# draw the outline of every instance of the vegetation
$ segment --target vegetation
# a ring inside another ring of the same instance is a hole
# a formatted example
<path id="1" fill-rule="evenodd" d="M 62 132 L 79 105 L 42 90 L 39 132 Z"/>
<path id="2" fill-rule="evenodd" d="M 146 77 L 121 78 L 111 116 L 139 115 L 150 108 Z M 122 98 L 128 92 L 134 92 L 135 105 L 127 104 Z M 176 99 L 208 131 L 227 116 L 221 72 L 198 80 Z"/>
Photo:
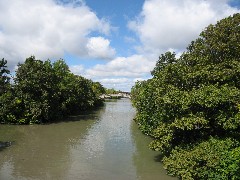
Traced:
<path id="1" fill-rule="evenodd" d="M 116 90 L 113 88 L 109 89 L 105 88 L 105 93 L 108 94 L 117 94 L 121 92 L 122 91 Z"/>
<path id="2" fill-rule="evenodd" d="M 10 83 L 8 82 L 10 82 L 10 78 L 9 76 L 10 72 L 7 68 L 6 63 L 7 65 L 7 61 L 4 59 L 3 58 L 0 62 L 0 95 L 1 95 L 7 91 L 5 90 L 7 90 Z"/>
<path id="3" fill-rule="evenodd" d="M 240 14 L 234 14 L 233 16 L 223 19 L 214 25 L 210 25 L 201 33 L 199 38 L 194 41 L 188 46 L 186 51 L 177 60 L 175 53 L 167 52 L 161 55 L 152 73 L 152 79 L 136 83 L 132 90 L 132 101 L 137 110 L 137 115 L 135 119 L 141 129 L 144 133 L 153 137 L 150 147 L 155 150 L 160 151 L 163 158 L 164 167 L 167 169 L 170 175 L 177 176 L 182 179 L 240 179 L 240 147 L 239 143 L 240 127 L 240 27 Z"/>
<path id="4" fill-rule="evenodd" d="M 52 122 L 65 116 L 95 107 L 102 104 L 102 100 L 100 98 L 100 94 L 105 90 L 99 82 L 93 82 L 80 76 L 75 75 L 70 72 L 69 68 L 63 60 L 59 60 L 53 63 L 48 60 L 46 61 L 36 60 L 34 56 L 30 56 L 23 64 L 18 64 L 18 68 L 16 74 L 13 85 L 10 85 L 8 74 L 10 73 L 6 66 L 7 61 L 3 59 L 0 64 L 1 71 L 0 108 L 0 123 L 13 123 L 24 124 L 41 123 Z"/>

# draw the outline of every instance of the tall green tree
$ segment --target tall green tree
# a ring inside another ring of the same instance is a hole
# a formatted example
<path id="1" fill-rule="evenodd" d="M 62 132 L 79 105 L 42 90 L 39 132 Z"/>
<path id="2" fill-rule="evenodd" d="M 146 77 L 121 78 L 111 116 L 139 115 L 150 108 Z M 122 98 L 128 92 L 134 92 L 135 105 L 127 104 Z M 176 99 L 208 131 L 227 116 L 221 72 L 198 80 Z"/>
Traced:
<path id="1" fill-rule="evenodd" d="M 0 95 L 1 95 L 6 91 L 9 86 L 10 78 L 9 76 L 10 72 L 7 68 L 7 60 L 5 60 L 4 57 L 1 61 L 0 59 Z"/>
<path id="2" fill-rule="evenodd" d="M 16 76 L 14 79 L 14 84 L 13 88 L 1 96 L 0 103 L 2 105 L 0 109 L 0 121 L 4 123 L 18 123 L 22 124 L 41 123 L 52 122 L 71 114 L 76 113 L 101 105 L 102 101 L 99 96 L 101 85 L 93 82 L 80 76 L 75 75 L 71 73 L 68 66 L 62 59 L 58 60 L 53 63 L 49 60 L 45 61 L 35 59 L 35 57 L 31 56 L 23 63 L 18 65 L 18 68 L 16 72 Z"/>
<path id="3" fill-rule="evenodd" d="M 0 122 L 5 122 L 7 118 L 6 116 L 9 115 L 10 111 L 16 107 L 14 107 L 13 98 L 13 93 L 10 84 L 10 78 L 9 76 L 10 72 L 7 68 L 7 60 L 6 60 L 3 58 L 0 62 Z"/>
<path id="4" fill-rule="evenodd" d="M 22 117 L 17 117 L 21 119 L 27 123 L 46 122 L 51 120 L 49 119 L 56 119 L 60 110 L 58 104 L 58 93 L 57 95 L 58 90 L 56 84 L 58 83 L 59 79 L 55 72 L 53 70 L 52 65 L 50 61 L 46 61 L 44 62 L 40 60 L 36 60 L 34 56 L 32 56 L 26 59 L 25 63 L 19 64 L 16 72 L 15 83 L 15 87 L 16 95 L 20 104 L 22 105 L 23 109 Z"/>
<path id="5" fill-rule="evenodd" d="M 105 88 L 102 86 L 103 85 L 98 82 L 92 82 L 92 88 L 96 95 L 100 97 L 101 95 L 105 93 Z"/>
<path id="6" fill-rule="evenodd" d="M 210 25 L 201 33 L 199 38 L 191 42 L 187 49 L 178 60 L 174 53 L 168 52 L 160 56 L 155 68 L 152 72 L 153 78 L 142 82 L 138 82 L 132 89 L 132 101 L 137 110 L 136 120 L 143 132 L 152 136 L 154 140 L 150 145 L 152 149 L 160 151 L 164 158 L 165 167 L 173 174 L 185 179 L 206 179 L 215 177 L 219 177 L 220 172 L 225 170 L 229 177 L 236 177 L 236 172 L 228 172 L 226 167 L 220 165 L 224 160 L 222 153 L 235 151 L 237 158 L 240 153 L 233 149 L 238 148 L 240 124 L 240 55 L 240 14 L 236 14 L 226 18 L 214 25 Z M 211 158 L 208 160 L 207 156 L 214 147 L 221 146 L 221 142 L 230 141 L 234 145 L 221 150 L 211 155 L 218 159 L 214 166 L 210 165 Z M 208 147 L 209 153 L 196 155 Z M 186 167 L 180 164 L 188 159 L 189 163 Z M 238 168 L 240 167 L 239 163 L 232 163 Z M 199 167 L 205 165 L 205 170 Z M 190 170 L 194 164 L 194 170 Z"/>

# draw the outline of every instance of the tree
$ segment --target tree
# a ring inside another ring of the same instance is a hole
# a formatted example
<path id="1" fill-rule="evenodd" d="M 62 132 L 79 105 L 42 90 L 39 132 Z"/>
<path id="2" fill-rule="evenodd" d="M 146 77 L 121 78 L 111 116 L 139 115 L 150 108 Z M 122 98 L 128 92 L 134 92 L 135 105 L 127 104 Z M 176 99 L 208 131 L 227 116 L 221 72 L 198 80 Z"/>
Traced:
<path id="1" fill-rule="evenodd" d="M 173 174 L 184 178 L 188 172 L 188 177 L 204 179 L 207 177 L 211 177 L 211 173 L 203 176 L 203 169 L 190 171 L 191 165 L 195 163 L 195 168 L 202 165 L 199 161 L 206 163 L 207 153 L 197 157 L 192 156 L 193 152 L 201 151 L 202 146 L 199 145 L 208 143 L 211 149 L 214 145 L 211 141 L 224 141 L 230 138 L 232 142 L 238 141 L 240 126 L 240 60 L 240 45 L 239 41 L 240 37 L 240 14 L 236 14 L 218 22 L 216 25 L 210 25 L 201 33 L 199 38 L 192 42 L 187 48 L 180 58 L 176 59 L 174 53 L 168 52 L 160 56 L 155 68 L 152 72 L 153 78 L 143 82 L 139 82 L 132 88 L 132 101 L 137 110 L 136 120 L 143 132 L 152 136 L 154 140 L 150 145 L 152 149 L 160 151 L 164 157 L 165 167 Z M 183 166 L 180 170 L 175 158 L 184 161 L 185 156 L 192 164 L 188 166 Z M 226 149 L 227 153 L 233 151 L 236 146 Z M 219 164 L 224 158 L 220 151 L 219 158 Z M 224 168 L 216 165 L 214 172 L 218 168 Z M 166 164 L 172 164 L 170 167 Z"/>
<path id="2" fill-rule="evenodd" d="M 57 91 L 58 91 L 56 84 L 60 81 L 58 77 L 53 70 L 50 60 L 44 62 L 40 60 L 36 60 L 34 56 L 32 56 L 26 59 L 25 63 L 19 64 L 16 72 L 15 85 L 16 96 L 23 109 L 22 114 L 15 118 L 20 119 L 22 123 L 28 123 L 47 122 L 52 119 L 56 119 L 59 115 L 60 110 Z"/>
<path id="3" fill-rule="evenodd" d="M 92 84 L 92 88 L 96 95 L 100 97 L 101 95 L 105 93 L 105 88 L 102 86 L 103 85 L 98 82 L 93 82 Z"/>
<path id="4" fill-rule="evenodd" d="M 10 77 L 8 76 L 10 73 L 10 72 L 7 68 L 6 63 L 7 65 L 7 60 L 6 60 L 3 58 L 0 62 L 0 97 L 5 91 L 6 93 L 7 88 L 9 87 Z"/>
<path id="5" fill-rule="evenodd" d="M 121 91 L 116 90 L 113 88 L 109 89 L 105 88 L 105 93 L 108 94 L 117 94 Z"/>
<path id="6" fill-rule="evenodd" d="M 0 62 L 0 122 L 4 122 L 8 120 L 8 117 L 10 120 L 11 115 L 11 111 L 13 111 L 15 110 L 13 93 L 10 84 L 10 78 L 9 76 L 10 72 L 7 68 L 7 61 L 3 58 Z"/>
<path id="7" fill-rule="evenodd" d="M 52 122 L 71 114 L 76 113 L 101 105 L 102 101 L 99 96 L 99 95 L 103 89 L 102 85 L 71 73 L 68 66 L 62 59 L 58 60 L 53 63 L 49 60 L 45 61 L 40 60 L 36 60 L 34 56 L 30 56 L 23 64 L 18 64 L 18 68 L 16 72 L 16 76 L 14 79 L 14 84 L 13 88 L 5 93 L 4 96 L 0 96 L 0 122 L 7 123 L 15 123 L 24 124 L 41 123 Z"/>

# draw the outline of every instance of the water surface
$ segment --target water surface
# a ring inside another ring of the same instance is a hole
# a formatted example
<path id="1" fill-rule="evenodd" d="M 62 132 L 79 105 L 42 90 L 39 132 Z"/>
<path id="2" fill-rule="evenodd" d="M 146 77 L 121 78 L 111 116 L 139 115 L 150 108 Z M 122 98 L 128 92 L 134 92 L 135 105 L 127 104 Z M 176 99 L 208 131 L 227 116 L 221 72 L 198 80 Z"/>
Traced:
<path id="1" fill-rule="evenodd" d="M 141 133 L 134 122 L 135 111 L 128 99 L 105 102 L 105 106 L 96 111 L 89 112 L 84 115 L 69 118 L 69 121 L 46 125 L 29 125 L 25 126 L 5 125 L 0 125 L 0 141 L 13 141 L 13 145 L 0 151 L 0 180 L 50 179 L 60 179 L 103 180 L 109 179 L 120 180 L 126 179 L 129 180 L 140 180 L 161 179 L 165 180 L 174 178 L 169 177 L 163 169 L 161 163 L 156 160 L 158 153 L 149 150 L 147 146 L 150 141 L 150 139 Z"/>

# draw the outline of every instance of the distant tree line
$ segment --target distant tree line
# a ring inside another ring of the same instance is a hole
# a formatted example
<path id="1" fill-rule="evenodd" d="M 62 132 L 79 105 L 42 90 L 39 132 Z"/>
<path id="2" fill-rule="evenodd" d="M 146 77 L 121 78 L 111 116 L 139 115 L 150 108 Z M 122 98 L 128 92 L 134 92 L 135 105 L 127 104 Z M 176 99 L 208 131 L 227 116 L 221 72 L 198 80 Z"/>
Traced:
<path id="1" fill-rule="evenodd" d="M 61 59 L 52 63 L 50 60 L 44 61 L 40 60 L 36 60 L 34 56 L 30 56 L 24 63 L 18 65 L 15 76 L 10 84 L 10 72 L 7 68 L 7 61 L 4 59 L 0 60 L 0 122 L 3 123 L 25 124 L 42 123 L 52 122 L 60 119 L 66 116 L 90 109 L 103 104 L 103 100 L 99 96 L 105 92 L 104 87 L 99 82 L 95 82 L 80 76 L 71 73 L 66 63 Z"/>
<path id="2" fill-rule="evenodd" d="M 108 94 L 117 94 L 121 92 L 120 90 L 115 90 L 114 88 L 110 88 L 112 89 L 105 88 L 105 93 Z"/>
<path id="3" fill-rule="evenodd" d="M 234 15 L 221 20 L 214 25 L 210 25 L 201 33 L 199 38 L 191 42 L 186 51 L 177 59 L 175 53 L 167 52 L 160 56 L 152 73 L 152 78 L 145 81 L 137 82 L 131 91 L 132 101 L 137 110 L 137 115 L 135 119 L 142 131 L 153 138 L 150 147 L 155 150 L 160 151 L 163 163 L 169 174 L 184 179 L 240 179 L 240 14 L 234 14 Z"/>

